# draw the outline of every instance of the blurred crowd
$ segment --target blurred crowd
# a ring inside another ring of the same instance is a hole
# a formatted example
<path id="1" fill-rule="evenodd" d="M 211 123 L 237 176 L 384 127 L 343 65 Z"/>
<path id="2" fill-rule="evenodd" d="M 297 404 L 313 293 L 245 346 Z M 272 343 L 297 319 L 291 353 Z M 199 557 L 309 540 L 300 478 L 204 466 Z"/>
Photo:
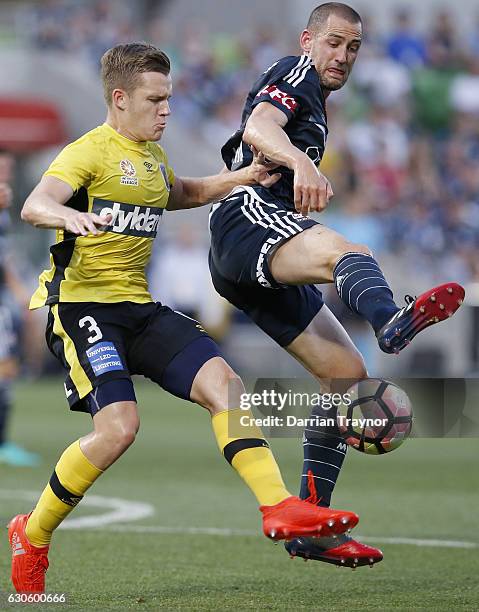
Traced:
<path id="1" fill-rule="evenodd" d="M 373 23 L 365 16 L 365 39 L 350 84 L 328 98 L 329 143 L 321 169 L 331 180 L 336 194 L 329 221 L 356 240 L 364 240 L 376 251 L 386 250 L 408 255 L 415 268 L 431 269 L 436 276 L 455 278 L 466 282 L 479 276 L 479 24 L 475 35 L 466 40 L 450 14 L 441 12 L 434 16 L 426 33 L 414 28 L 414 15 L 401 10 L 395 15 L 392 30 L 386 35 L 376 31 Z M 170 47 L 177 66 L 174 111 L 194 130 L 200 130 L 204 138 L 219 148 L 238 125 L 245 94 L 257 76 L 282 55 L 298 53 L 297 42 L 292 38 L 287 45 L 283 36 L 276 40 L 268 28 L 258 28 L 250 37 L 212 36 L 193 26 L 186 36 L 168 42 L 185 41 L 182 47 Z M 161 43 L 163 38 L 159 22 L 151 38 Z"/>
<path id="2" fill-rule="evenodd" d="M 394 8 L 387 23 L 376 24 L 370 14 L 364 14 L 364 42 L 348 85 L 328 98 L 327 107 L 330 131 L 327 149 L 321 169 L 331 181 L 336 194 L 327 211 L 318 218 L 354 241 L 366 244 L 379 256 L 399 300 L 403 291 L 413 292 L 424 283 L 437 283 L 452 279 L 467 284 L 479 281 L 479 10 L 476 22 L 471 16 L 469 32 L 460 27 L 453 14 L 443 11 L 432 12 L 425 28 L 417 28 L 415 11 Z M 296 30 L 276 32 L 266 23 L 239 24 L 237 34 L 223 33 L 205 20 L 189 20 L 175 27 L 164 16 L 169 2 L 139 0 L 139 6 L 111 0 L 45 0 L 22 4 L 14 18 L 18 38 L 36 52 L 74 56 L 97 73 L 101 55 L 112 45 L 134 40 L 147 40 L 166 50 L 172 61 L 174 86 L 171 110 L 198 147 L 203 142 L 208 155 L 219 158 L 219 148 L 238 126 L 246 93 L 260 73 L 282 56 L 300 53 Z M 219 298 L 211 286 L 207 266 L 206 230 L 191 224 L 180 223 L 158 239 L 150 272 L 152 296 L 201 320 L 218 339 L 227 338 L 231 322 L 244 320 Z M 372 364 L 377 350 L 369 330 L 343 310 L 333 291 L 325 291 L 328 304 L 346 325 Z M 28 370 L 35 375 L 48 367 L 40 331 L 33 351 Z M 20 207 L 20 188 L 27 188 L 19 180 L 14 195 Z M 39 271 L 36 263 L 31 275 L 34 283 Z M 177 269 L 182 269 L 182 283 L 178 281 Z"/>
<path id="3" fill-rule="evenodd" d="M 21 14 L 22 27 L 27 34 L 30 44 L 40 51 L 58 52 L 73 54 L 87 62 L 97 65 L 103 53 L 109 48 L 117 44 L 139 39 L 139 32 L 133 19 L 135 12 L 124 3 L 107 0 L 84 1 L 66 0 L 44 0 L 27 6 Z"/>
<path id="4" fill-rule="evenodd" d="M 432 14 L 427 29 L 416 29 L 414 12 L 397 8 L 390 21 L 388 31 L 380 31 L 369 15 L 364 15 L 364 42 L 350 82 L 342 91 L 334 93 L 328 100 L 330 136 L 322 170 L 332 181 L 336 195 L 328 221 L 358 240 L 364 239 L 376 252 L 387 251 L 397 252 L 409 257 L 415 268 L 431 269 L 433 275 L 465 281 L 479 279 L 479 23 L 471 23 L 471 32 L 465 35 L 449 12 L 442 11 Z M 35 4 L 30 31 L 31 44 L 40 49 L 73 53 L 96 65 L 104 50 L 117 43 L 144 37 L 167 51 L 173 61 L 174 79 L 173 113 L 194 133 L 218 149 L 238 126 L 245 95 L 256 77 L 282 55 L 299 53 L 296 32 L 278 36 L 264 23 L 234 35 L 210 32 L 207 21 L 185 23 L 180 33 L 158 14 L 151 14 L 144 24 L 134 23 L 129 5 L 103 0 L 92 2 L 49 1 Z"/>

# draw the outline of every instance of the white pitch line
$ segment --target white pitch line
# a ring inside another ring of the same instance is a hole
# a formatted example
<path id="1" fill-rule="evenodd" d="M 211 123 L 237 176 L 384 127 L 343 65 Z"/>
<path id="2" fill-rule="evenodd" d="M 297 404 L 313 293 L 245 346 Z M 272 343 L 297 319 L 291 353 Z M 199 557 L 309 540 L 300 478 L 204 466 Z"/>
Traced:
<path id="1" fill-rule="evenodd" d="M 209 535 L 228 537 L 233 536 L 260 536 L 259 531 L 225 528 L 203 527 L 181 527 L 130 525 L 114 525 L 104 530 L 119 532 L 149 533 L 170 534 Z M 405 538 L 401 537 L 386 537 L 366 536 L 356 535 L 357 539 L 373 543 L 383 544 L 412 545 L 430 547 L 438 547 L 472 549 L 479 548 L 479 543 L 471 542 L 448 540 Z"/>
<path id="2" fill-rule="evenodd" d="M 146 533 L 175 534 L 202 535 L 210 535 L 226 537 L 235 536 L 260 536 L 260 531 L 241 529 L 223 528 L 209 527 L 176 527 L 152 525 L 114 525 L 103 530 L 107 531 L 123 532 Z"/>
<path id="3" fill-rule="evenodd" d="M 59 529 L 92 529 L 111 525 L 113 523 L 135 521 L 150 517 L 155 513 L 155 509 L 151 504 L 133 501 L 117 498 L 94 495 L 88 495 L 81 503 L 81 507 L 91 507 L 111 510 L 105 513 L 87 516 L 82 516 L 66 519 L 59 527 Z M 21 499 L 33 503 L 39 498 L 39 493 L 34 491 L 0 489 L 0 499 Z"/>
<path id="4" fill-rule="evenodd" d="M 153 525 L 119 525 L 113 523 L 124 523 L 138 520 L 152 516 L 156 511 L 151 504 L 95 495 L 88 495 L 82 502 L 82 507 L 93 507 L 112 510 L 103 514 L 77 517 L 68 519 L 58 527 L 65 530 L 69 529 L 111 531 L 129 533 L 185 534 L 192 535 L 204 535 L 225 537 L 240 536 L 260 536 L 259 530 L 253 530 L 211 527 L 176 527 Z M 362 536 L 358 535 L 357 538 L 366 542 L 381 544 L 406 545 L 467 549 L 479 549 L 479 543 L 462 541 L 417 538 Z M 37 500 L 40 493 L 33 491 L 0 489 L 0 499 L 18 499 L 33 502 Z"/>
<path id="5" fill-rule="evenodd" d="M 357 536 L 358 539 L 374 543 L 412 545 L 418 546 L 437 547 L 472 549 L 479 548 L 479 543 L 462 541 L 431 539 L 421 539 L 401 537 L 386 537 L 364 536 Z"/>
<path id="6" fill-rule="evenodd" d="M 151 516 L 155 513 L 155 509 L 151 504 L 126 500 L 118 498 L 112 498 L 94 495 L 89 495 L 81 502 L 83 506 L 90 506 L 104 508 L 109 508 L 112 510 L 101 515 L 85 516 L 68 519 L 58 527 L 64 529 L 80 529 L 97 528 L 110 525 L 114 523 L 136 521 Z"/>

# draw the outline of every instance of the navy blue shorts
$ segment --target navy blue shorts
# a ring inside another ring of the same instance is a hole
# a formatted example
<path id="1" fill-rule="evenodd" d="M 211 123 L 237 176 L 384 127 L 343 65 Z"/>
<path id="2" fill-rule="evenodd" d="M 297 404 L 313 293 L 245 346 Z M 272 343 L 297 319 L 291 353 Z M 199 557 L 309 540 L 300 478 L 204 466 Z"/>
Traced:
<path id="1" fill-rule="evenodd" d="M 287 346 L 305 329 L 323 305 L 322 293 L 313 285 L 293 286 L 279 285 L 273 277 L 269 268 L 269 258 L 282 243 L 318 223 L 313 220 L 296 213 L 277 200 L 268 200 L 266 190 L 260 190 L 261 196 L 252 187 L 240 187 L 220 204 L 213 207 L 210 217 L 211 245 L 209 261 L 213 284 L 219 294 L 245 313 L 274 340 L 282 346 Z"/>
<path id="2" fill-rule="evenodd" d="M 65 393 L 71 409 L 91 413 L 97 399 L 94 390 L 114 381 L 129 381 L 132 375 L 137 374 L 145 376 L 176 396 L 189 400 L 192 383 L 197 373 L 204 363 L 213 357 L 220 355 L 219 349 L 198 322 L 159 303 L 138 304 L 130 302 L 108 303 L 81 302 L 56 304 L 50 309 L 46 333 L 47 345 L 68 372 L 65 382 Z M 131 385 L 108 385 L 107 400 L 115 401 L 134 400 Z"/>

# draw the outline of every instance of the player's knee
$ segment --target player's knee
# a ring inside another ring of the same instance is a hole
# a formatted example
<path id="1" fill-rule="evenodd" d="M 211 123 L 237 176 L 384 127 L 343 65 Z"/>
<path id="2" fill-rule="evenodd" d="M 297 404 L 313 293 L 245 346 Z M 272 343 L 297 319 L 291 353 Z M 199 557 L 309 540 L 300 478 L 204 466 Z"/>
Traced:
<path id="1" fill-rule="evenodd" d="M 362 380 L 368 377 L 366 365 L 362 356 L 359 351 L 349 352 L 335 365 L 332 364 L 326 375 L 323 368 L 319 371 L 313 373 L 323 382 L 332 387 L 334 391 L 338 390 L 343 391 L 357 381 Z"/>
<path id="2" fill-rule="evenodd" d="M 139 420 L 129 420 L 131 421 L 116 424 L 106 431 L 101 431 L 97 433 L 102 439 L 102 444 L 111 450 L 113 454 L 120 455 L 128 448 L 132 445 L 136 438 L 136 435 L 139 429 Z"/>
<path id="3" fill-rule="evenodd" d="M 372 256 L 372 253 L 368 247 L 364 245 L 351 242 L 342 236 L 337 234 L 328 244 L 327 250 L 321 246 L 311 250 L 309 254 L 310 258 L 310 268 L 315 271 L 315 276 L 323 281 L 328 280 L 331 282 L 333 279 L 333 272 L 335 267 L 341 258 L 350 253 L 364 253 L 365 255 Z"/>
<path id="4" fill-rule="evenodd" d="M 117 444 L 120 448 L 125 450 L 132 445 L 136 438 L 136 432 L 132 430 L 127 430 L 120 433 L 117 438 Z"/>
<path id="5" fill-rule="evenodd" d="M 332 250 L 331 257 L 331 264 L 333 268 L 341 258 L 350 253 L 362 253 L 372 257 L 373 255 L 372 251 L 365 245 L 360 244 L 351 242 L 345 239 L 337 241 Z"/>
<path id="6" fill-rule="evenodd" d="M 197 397 L 192 399 L 203 406 L 213 415 L 219 412 L 230 409 L 239 407 L 240 398 L 242 393 L 244 393 L 244 386 L 242 380 L 226 362 L 216 364 L 214 371 L 209 372 L 207 376 L 197 390 Z M 211 384 L 214 380 L 214 384 Z"/>
<path id="7" fill-rule="evenodd" d="M 223 411 L 238 408 L 240 404 L 240 400 L 241 396 L 244 392 L 244 386 L 240 377 L 230 368 L 222 373 L 219 385 L 218 393 L 213 393 L 209 404 L 208 409 L 212 415 Z"/>
<path id="8" fill-rule="evenodd" d="M 111 436 L 110 441 L 111 446 L 115 449 L 121 453 L 123 452 L 132 445 L 136 438 L 136 430 L 127 428 L 116 432 Z"/>

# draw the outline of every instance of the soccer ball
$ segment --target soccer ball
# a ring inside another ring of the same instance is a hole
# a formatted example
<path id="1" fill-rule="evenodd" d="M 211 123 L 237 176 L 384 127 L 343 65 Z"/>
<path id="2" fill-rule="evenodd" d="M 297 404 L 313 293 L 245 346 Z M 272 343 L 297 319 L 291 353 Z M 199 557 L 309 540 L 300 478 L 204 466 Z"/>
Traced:
<path id="1" fill-rule="evenodd" d="M 410 434 L 412 427 L 413 415 L 411 403 L 406 393 L 394 383 L 380 379 L 369 378 L 359 381 L 349 388 L 337 410 L 337 421 L 339 430 L 342 436 L 348 444 L 357 450 L 369 454 L 383 454 L 398 448 Z"/>

